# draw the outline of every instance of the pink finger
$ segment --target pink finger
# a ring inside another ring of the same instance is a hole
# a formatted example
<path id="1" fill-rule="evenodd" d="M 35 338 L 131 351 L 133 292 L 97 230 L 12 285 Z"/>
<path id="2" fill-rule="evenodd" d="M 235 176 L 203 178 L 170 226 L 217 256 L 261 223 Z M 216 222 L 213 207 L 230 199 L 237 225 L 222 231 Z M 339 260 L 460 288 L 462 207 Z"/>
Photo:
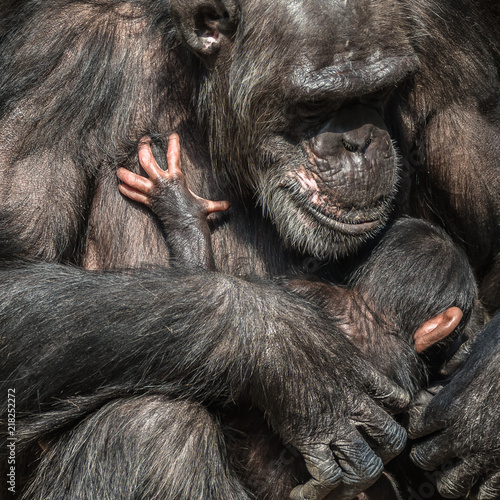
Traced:
<path id="1" fill-rule="evenodd" d="M 138 191 L 125 184 L 120 184 L 119 189 L 122 194 L 132 200 L 138 202 L 147 206 L 151 206 L 150 205 L 149 197 Z"/>
<path id="2" fill-rule="evenodd" d="M 203 204 L 204 209 L 207 215 L 214 212 L 223 211 L 227 210 L 230 206 L 230 202 L 222 200 L 220 201 L 214 201 L 202 198 L 194 193 L 189 189 L 191 196 Z"/>
<path id="3" fill-rule="evenodd" d="M 155 179 L 162 176 L 164 172 L 158 165 L 151 150 L 150 141 L 146 142 L 145 140 L 140 140 L 138 147 L 138 151 L 139 161 L 141 166 L 150 178 Z"/>
<path id="4" fill-rule="evenodd" d="M 168 148 L 167 153 L 167 158 L 168 170 L 170 174 L 177 175 L 182 174 L 181 167 L 181 158 L 180 139 L 178 134 L 174 133 L 169 136 Z"/>
<path id="5" fill-rule="evenodd" d="M 205 200 L 205 210 L 207 215 L 211 213 L 228 210 L 227 209 L 230 207 L 230 203 L 227 201 L 215 201 Z"/>
<path id="6" fill-rule="evenodd" d="M 128 170 L 123 168 L 119 168 L 117 172 L 117 176 L 123 183 L 136 190 L 140 192 L 148 195 L 153 187 L 153 182 L 149 179 L 139 175 L 133 173 Z"/>

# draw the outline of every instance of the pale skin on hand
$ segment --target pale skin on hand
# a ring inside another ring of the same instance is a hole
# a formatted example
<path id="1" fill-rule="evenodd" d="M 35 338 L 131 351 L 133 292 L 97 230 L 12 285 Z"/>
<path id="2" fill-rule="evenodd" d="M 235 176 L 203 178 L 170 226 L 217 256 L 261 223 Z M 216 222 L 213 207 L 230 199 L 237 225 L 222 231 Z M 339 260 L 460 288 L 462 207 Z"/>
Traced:
<path id="1" fill-rule="evenodd" d="M 149 177 L 147 178 L 136 174 L 124 168 L 119 168 L 117 172 L 118 177 L 122 183 L 119 185 L 119 189 L 122 194 L 130 199 L 145 205 L 151 208 L 151 199 L 155 185 L 155 181 L 180 182 L 185 186 L 186 182 L 181 169 L 181 158 L 180 139 L 177 134 L 171 134 L 169 138 L 167 154 L 167 162 L 168 170 L 161 169 L 157 163 L 151 150 L 150 142 L 148 138 L 141 139 L 138 149 L 139 161 L 141 166 Z M 228 201 L 212 201 L 199 197 L 186 187 L 187 190 L 192 197 L 200 203 L 206 215 L 220 211 L 224 211 L 228 209 L 230 205 Z"/>

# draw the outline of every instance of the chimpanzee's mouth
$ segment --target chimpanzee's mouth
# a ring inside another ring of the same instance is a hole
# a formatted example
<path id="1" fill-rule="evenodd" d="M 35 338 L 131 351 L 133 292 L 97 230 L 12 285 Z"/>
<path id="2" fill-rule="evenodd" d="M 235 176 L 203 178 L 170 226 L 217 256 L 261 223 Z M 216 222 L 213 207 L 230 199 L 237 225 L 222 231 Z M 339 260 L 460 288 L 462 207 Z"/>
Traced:
<path id="1" fill-rule="evenodd" d="M 320 226 L 340 235 L 356 237 L 371 237 L 384 226 L 392 209 L 392 203 L 395 193 L 395 182 L 392 183 L 392 190 L 388 193 L 384 193 L 384 189 L 379 189 L 378 197 L 375 189 L 373 193 L 368 192 L 366 198 L 360 206 L 356 205 L 356 196 L 349 196 L 349 192 L 345 193 L 346 187 L 342 186 L 337 189 L 326 183 L 320 175 L 307 168 L 303 167 L 295 171 L 289 171 L 280 184 L 281 188 L 286 192 L 286 196 L 290 198 L 298 211 L 304 215 L 303 222 L 313 227 Z M 353 189 L 360 186 L 352 185 Z"/>
<path id="2" fill-rule="evenodd" d="M 349 220 L 349 218 L 344 218 L 340 220 L 329 215 L 324 214 L 320 209 L 313 205 L 309 204 L 302 204 L 303 208 L 308 212 L 323 225 L 329 227 L 333 230 L 350 235 L 364 235 L 368 233 L 372 233 L 385 223 L 384 219 L 379 217 L 378 218 L 370 217 L 362 219 L 356 218 L 358 220 Z"/>
<path id="3" fill-rule="evenodd" d="M 389 203 L 385 200 L 379 201 L 374 207 L 362 209 L 352 208 L 343 208 L 337 205 L 326 202 L 323 197 L 322 204 L 318 203 L 317 193 L 306 192 L 298 185 L 294 182 L 289 181 L 280 186 L 286 190 L 299 210 L 306 213 L 315 221 L 323 226 L 328 228 L 335 232 L 353 236 L 362 236 L 371 235 L 383 226 L 387 220 L 388 208 Z"/>

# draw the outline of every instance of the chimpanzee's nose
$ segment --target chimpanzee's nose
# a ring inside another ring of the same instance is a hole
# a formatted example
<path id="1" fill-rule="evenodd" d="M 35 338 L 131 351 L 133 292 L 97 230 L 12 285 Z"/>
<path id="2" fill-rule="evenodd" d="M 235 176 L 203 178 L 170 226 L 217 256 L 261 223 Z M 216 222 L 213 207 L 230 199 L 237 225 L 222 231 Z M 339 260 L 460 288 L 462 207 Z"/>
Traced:
<path id="1" fill-rule="evenodd" d="M 333 187 L 336 205 L 350 208 L 355 207 L 373 206 L 388 196 L 394 186 L 396 170 L 395 155 L 391 139 L 381 114 L 372 107 L 361 104 L 339 109 L 310 140 L 309 145 L 313 160 L 318 174 L 326 185 Z"/>
<path id="2" fill-rule="evenodd" d="M 346 151 L 355 155 L 364 155 L 368 153 L 368 149 L 383 135 L 389 140 L 387 130 L 382 116 L 373 108 L 361 105 L 357 105 L 350 107 L 342 108 L 334 114 L 328 122 L 316 134 L 310 141 L 311 150 L 319 159 L 329 159 L 330 163 L 335 164 Z"/>
<path id="3" fill-rule="evenodd" d="M 342 134 L 342 143 L 345 149 L 350 152 L 355 153 L 365 153 L 371 142 L 372 138 L 372 133 L 374 128 L 372 124 L 367 124 L 357 129 L 348 131 Z"/>

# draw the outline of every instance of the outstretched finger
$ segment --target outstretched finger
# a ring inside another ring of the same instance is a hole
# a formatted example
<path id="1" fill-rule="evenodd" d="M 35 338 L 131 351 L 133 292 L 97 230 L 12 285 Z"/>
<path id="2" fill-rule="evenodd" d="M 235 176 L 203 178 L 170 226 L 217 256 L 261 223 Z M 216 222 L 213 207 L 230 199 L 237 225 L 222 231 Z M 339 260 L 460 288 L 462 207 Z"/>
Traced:
<path id="1" fill-rule="evenodd" d="M 206 203 L 204 207 L 205 211 L 207 215 L 211 213 L 227 210 L 231 204 L 227 201 L 216 201 L 206 200 Z"/>
<path id="2" fill-rule="evenodd" d="M 120 180 L 123 184 L 121 186 L 125 185 L 132 189 L 141 193 L 145 195 L 149 195 L 154 185 L 151 180 L 142 176 L 136 174 L 124 168 L 119 168 L 117 171 L 117 175 Z"/>
<path id="3" fill-rule="evenodd" d="M 166 172 L 158 166 L 151 149 L 151 140 L 147 137 L 145 137 L 140 140 L 138 147 L 138 153 L 139 161 L 141 166 L 149 177 L 153 180 L 163 176 Z"/>
<path id="4" fill-rule="evenodd" d="M 150 199 L 149 197 L 134 189 L 125 184 L 119 184 L 119 191 L 125 196 L 134 201 L 138 202 L 147 206 L 151 206 Z"/>
<path id="5" fill-rule="evenodd" d="M 196 195 L 190 191 L 193 197 L 197 199 L 202 205 L 206 215 L 216 212 L 225 211 L 230 207 L 230 203 L 227 201 L 214 201 L 205 199 L 200 197 Z"/>
<path id="6" fill-rule="evenodd" d="M 370 397 L 389 411 L 395 414 L 406 410 L 410 404 L 411 398 L 410 393 L 391 380 L 387 377 L 373 370 L 369 370 L 364 380 L 366 390 L 367 390 Z"/>
<path id="7" fill-rule="evenodd" d="M 169 174 L 175 177 L 182 175 L 181 166 L 181 156 L 180 139 L 178 134 L 174 133 L 169 136 L 169 139 L 167 153 L 167 162 Z"/>
<path id="8" fill-rule="evenodd" d="M 312 477 L 308 482 L 293 489 L 290 496 L 291 500 L 319 500 L 323 498 L 340 485 L 342 480 L 342 470 L 334 459 L 331 449 L 328 445 L 310 445 L 300 450 L 304 458 L 308 470 Z"/>

